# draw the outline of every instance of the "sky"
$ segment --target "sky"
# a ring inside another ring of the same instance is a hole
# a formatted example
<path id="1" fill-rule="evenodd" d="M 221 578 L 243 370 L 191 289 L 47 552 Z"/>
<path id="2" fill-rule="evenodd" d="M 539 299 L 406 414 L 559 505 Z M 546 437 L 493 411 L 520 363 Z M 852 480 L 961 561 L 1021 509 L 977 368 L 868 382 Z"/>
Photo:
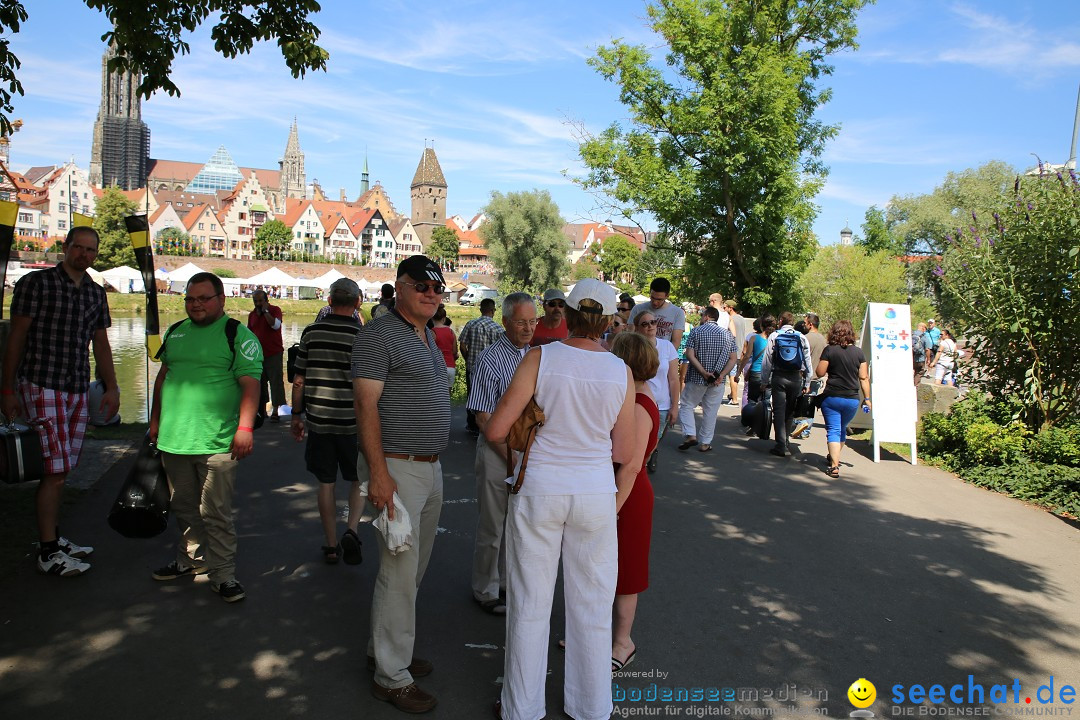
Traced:
<path id="1" fill-rule="evenodd" d="M 432 142 L 448 182 L 448 212 L 469 218 L 486 204 L 492 191 L 549 190 L 567 222 L 603 221 L 608 217 L 597 201 L 568 179 L 584 173 L 576 152 L 578 131 L 597 132 L 628 117 L 614 86 L 601 78 L 585 61 L 613 37 L 647 46 L 661 63 L 664 48 L 645 23 L 645 4 L 636 0 L 551 1 L 547 2 L 445 0 L 440 2 L 324 0 L 314 22 L 324 31 L 319 43 L 330 52 L 328 71 L 293 80 L 274 43 L 260 43 L 252 54 L 228 61 L 215 54 L 206 28 L 189 37 L 191 53 L 175 60 L 172 78 L 183 94 L 178 99 L 160 93 L 142 103 L 143 118 L 151 128 L 151 158 L 204 162 L 223 144 L 240 167 L 277 168 L 295 116 L 309 182 L 316 178 L 330 199 L 343 187 L 350 199 L 357 197 L 366 156 L 372 182 L 380 180 L 399 211 L 409 211 L 409 185 L 426 143 Z M 883 0 L 863 10 L 858 19 L 860 49 L 833 56 L 834 73 L 822 80 L 834 95 L 817 117 L 841 128 L 822 156 L 831 173 L 816 201 L 820 208 L 814 227 L 821 244 L 835 243 L 846 223 L 859 235 L 868 206 L 885 206 L 893 196 L 930 193 L 948 174 L 1000 159 L 1023 171 L 1041 159 L 1060 164 L 1068 159 L 1080 80 L 1080 2 L 1073 0 Z M 59 164 L 72 158 L 83 169 L 89 166 L 92 129 L 100 100 L 102 35 L 108 28 L 106 17 L 78 0 L 29 0 L 29 19 L 10 40 L 26 95 L 15 99 L 13 116 L 25 122 L 11 144 L 12 168 Z"/>

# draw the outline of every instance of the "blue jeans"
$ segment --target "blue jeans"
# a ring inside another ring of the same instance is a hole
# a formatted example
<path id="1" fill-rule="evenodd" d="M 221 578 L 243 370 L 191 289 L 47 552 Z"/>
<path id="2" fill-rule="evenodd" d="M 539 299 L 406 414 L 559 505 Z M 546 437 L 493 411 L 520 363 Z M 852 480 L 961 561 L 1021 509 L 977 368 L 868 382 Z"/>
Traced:
<path id="1" fill-rule="evenodd" d="M 846 428 L 855 416 L 859 408 L 859 400 L 855 398 L 847 398 L 832 396 L 826 396 L 821 403 L 821 410 L 827 427 L 827 442 L 832 443 L 837 442 L 841 443 L 846 442 Z"/>

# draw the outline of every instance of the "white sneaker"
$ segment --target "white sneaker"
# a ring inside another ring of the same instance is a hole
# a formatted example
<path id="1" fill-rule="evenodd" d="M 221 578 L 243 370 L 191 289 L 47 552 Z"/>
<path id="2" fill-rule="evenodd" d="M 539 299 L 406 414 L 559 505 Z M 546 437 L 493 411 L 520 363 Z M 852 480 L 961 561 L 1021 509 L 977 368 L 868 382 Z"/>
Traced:
<path id="1" fill-rule="evenodd" d="M 43 560 L 38 555 L 37 566 L 40 573 L 58 575 L 62 577 L 68 577 L 80 575 L 91 568 L 89 564 L 73 558 L 61 550 L 53 553 L 47 560 Z"/>
<path id="2" fill-rule="evenodd" d="M 66 538 L 60 537 L 58 541 L 60 549 L 72 558 L 81 559 L 87 557 L 94 551 L 94 547 L 76 545 Z"/>

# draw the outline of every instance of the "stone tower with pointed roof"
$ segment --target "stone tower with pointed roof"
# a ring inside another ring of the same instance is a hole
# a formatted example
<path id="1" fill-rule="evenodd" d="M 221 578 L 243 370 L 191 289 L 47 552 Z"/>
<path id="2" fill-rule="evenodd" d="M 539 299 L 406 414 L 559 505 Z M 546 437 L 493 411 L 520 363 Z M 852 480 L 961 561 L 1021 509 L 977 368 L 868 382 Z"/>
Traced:
<path id="1" fill-rule="evenodd" d="M 109 72 L 108 63 L 118 52 L 111 46 L 103 55 L 101 63 L 102 73 L 100 108 L 93 129 L 89 179 L 91 184 L 100 188 L 115 185 L 124 190 L 132 190 L 144 187 L 147 174 L 150 139 L 150 129 L 141 119 L 141 100 L 137 92 L 140 77 L 130 72 Z"/>
<path id="2" fill-rule="evenodd" d="M 447 183 L 433 148 L 425 147 L 411 185 L 411 197 L 412 205 L 411 222 L 425 249 L 430 242 L 432 233 L 436 227 L 444 227 L 446 217 Z"/>
<path id="3" fill-rule="evenodd" d="M 283 208 L 287 198 L 305 199 L 306 194 L 306 178 L 304 166 L 305 156 L 299 145 L 297 122 L 294 117 L 283 158 L 279 160 L 280 176 L 280 201 Z"/>

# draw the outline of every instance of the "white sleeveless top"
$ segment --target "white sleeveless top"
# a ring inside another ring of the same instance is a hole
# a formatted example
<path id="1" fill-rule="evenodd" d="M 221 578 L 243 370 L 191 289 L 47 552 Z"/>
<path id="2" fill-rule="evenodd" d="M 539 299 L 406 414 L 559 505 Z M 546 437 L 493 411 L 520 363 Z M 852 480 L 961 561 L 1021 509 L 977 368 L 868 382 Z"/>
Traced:
<path id="1" fill-rule="evenodd" d="M 534 397 L 546 416 L 546 423 L 538 432 L 531 451 L 524 481 L 520 494 L 530 496 L 551 495 L 602 494 L 615 492 L 611 433 L 625 397 L 627 382 L 626 364 L 613 354 L 578 349 L 559 342 L 543 345 Z"/>

